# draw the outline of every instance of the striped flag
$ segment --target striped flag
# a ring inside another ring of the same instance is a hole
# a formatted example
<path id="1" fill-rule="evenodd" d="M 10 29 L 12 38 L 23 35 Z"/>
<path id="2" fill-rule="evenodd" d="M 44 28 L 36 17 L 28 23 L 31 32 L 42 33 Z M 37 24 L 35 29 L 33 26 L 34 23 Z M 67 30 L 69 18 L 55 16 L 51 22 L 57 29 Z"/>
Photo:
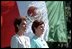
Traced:
<path id="1" fill-rule="evenodd" d="M 45 23 L 45 29 L 44 27 L 45 30 L 43 36 L 43 37 L 46 41 L 57 42 L 67 42 L 67 35 L 66 24 L 64 14 L 64 8 L 63 10 L 64 6 L 63 5 L 63 1 L 45 1 L 47 2 L 43 1 L 1 1 L 1 46 L 2 48 L 10 46 L 11 37 L 15 34 L 15 30 L 13 24 L 13 23 L 15 19 L 16 18 L 20 16 L 28 16 L 27 13 L 28 8 L 32 5 L 36 7 L 41 10 L 43 18 L 42 16 L 42 19 Z M 31 29 L 30 25 L 31 26 L 30 20 L 28 20 L 27 32 L 26 35 L 30 37 L 33 37 L 33 33 L 32 33 Z"/>
<path id="2" fill-rule="evenodd" d="M 12 36 L 15 34 L 15 30 L 13 25 L 14 19 L 18 17 L 19 16 L 19 12 L 15 1 L 1 1 L 1 15 L 2 19 L 1 32 L 1 48 L 8 47 L 10 46 L 10 41 Z"/>
<path id="3" fill-rule="evenodd" d="M 49 24 L 49 28 L 50 28 L 49 32 L 48 41 L 53 42 L 67 42 L 68 41 L 67 38 L 68 40 L 67 33 L 66 20 L 65 21 L 64 8 L 63 1 L 47 1 L 46 3 L 48 12 Z"/>

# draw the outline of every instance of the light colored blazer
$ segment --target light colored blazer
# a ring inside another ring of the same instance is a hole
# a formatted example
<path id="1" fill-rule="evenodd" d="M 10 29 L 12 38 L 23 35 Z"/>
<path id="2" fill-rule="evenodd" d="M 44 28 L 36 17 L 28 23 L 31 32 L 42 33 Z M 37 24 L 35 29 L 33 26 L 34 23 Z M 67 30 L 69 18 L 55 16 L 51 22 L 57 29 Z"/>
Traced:
<path id="1" fill-rule="evenodd" d="M 49 48 L 45 40 L 36 36 L 34 36 L 31 41 L 31 48 Z"/>
<path id="2" fill-rule="evenodd" d="M 23 35 L 24 36 L 20 36 L 16 34 L 12 37 L 11 42 L 11 48 L 30 48 L 30 39 L 27 37 Z"/>

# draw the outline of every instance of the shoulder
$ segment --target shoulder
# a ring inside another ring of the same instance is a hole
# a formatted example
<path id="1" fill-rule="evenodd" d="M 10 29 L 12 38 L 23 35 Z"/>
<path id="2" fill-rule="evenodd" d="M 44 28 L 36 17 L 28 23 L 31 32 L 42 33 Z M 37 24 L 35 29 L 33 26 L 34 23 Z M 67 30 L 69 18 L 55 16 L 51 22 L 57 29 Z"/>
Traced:
<path id="1" fill-rule="evenodd" d="M 18 35 L 16 34 L 12 36 L 11 40 L 17 40 L 18 39 Z"/>
<path id="2" fill-rule="evenodd" d="M 31 48 L 37 48 L 37 45 L 35 39 L 31 39 L 31 43 L 30 41 L 31 45 Z"/>
<path id="3" fill-rule="evenodd" d="M 31 43 L 35 44 L 36 46 L 37 39 L 33 38 L 31 39 Z"/>

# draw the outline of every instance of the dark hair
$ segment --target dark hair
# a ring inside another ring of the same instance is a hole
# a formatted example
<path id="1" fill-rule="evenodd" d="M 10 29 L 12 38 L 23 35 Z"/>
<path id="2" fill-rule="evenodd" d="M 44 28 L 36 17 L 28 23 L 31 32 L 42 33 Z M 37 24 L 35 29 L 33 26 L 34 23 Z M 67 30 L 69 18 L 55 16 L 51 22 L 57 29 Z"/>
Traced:
<path id="1" fill-rule="evenodd" d="M 23 19 L 24 20 L 26 21 L 26 18 L 24 17 L 18 17 L 20 18 L 16 18 L 14 22 L 15 32 L 18 32 L 18 28 L 17 25 L 20 26 L 20 25 Z"/>
<path id="2" fill-rule="evenodd" d="M 41 25 L 45 23 L 42 21 L 35 20 L 32 25 L 32 30 L 35 35 L 35 28 L 36 28 Z"/>
<path id="3" fill-rule="evenodd" d="M 37 14 L 33 11 L 38 8 L 35 8 L 37 7 L 32 6 L 30 7 L 29 8 L 27 12 L 27 13 L 29 17 L 31 13 L 33 13 L 32 17 L 33 16 Z"/>

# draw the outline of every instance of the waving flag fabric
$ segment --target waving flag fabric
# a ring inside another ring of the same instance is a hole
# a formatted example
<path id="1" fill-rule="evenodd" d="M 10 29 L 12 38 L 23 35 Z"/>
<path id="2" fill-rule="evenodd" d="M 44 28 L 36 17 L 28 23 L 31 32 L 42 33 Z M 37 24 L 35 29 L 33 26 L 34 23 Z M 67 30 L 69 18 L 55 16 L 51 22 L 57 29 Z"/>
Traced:
<path id="1" fill-rule="evenodd" d="M 13 25 L 14 19 L 18 17 L 19 16 L 19 12 L 15 1 L 1 1 L 1 15 L 2 19 L 1 32 L 1 46 L 2 48 L 7 47 L 11 46 L 10 45 L 10 43 L 11 37 L 15 34 L 15 30 Z"/>
<path id="2" fill-rule="evenodd" d="M 46 2 L 47 6 L 48 14 L 49 21 L 49 25 L 50 29 L 49 32 L 48 41 L 53 42 L 67 42 L 67 38 L 68 40 L 67 35 L 67 31 L 65 17 L 64 12 L 64 8 L 63 1 L 48 1 Z"/>
<path id="3" fill-rule="evenodd" d="M 47 29 L 48 27 L 47 34 L 44 34 L 48 36 L 45 38 L 49 39 L 46 41 L 55 42 L 67 42 L 67 32 L 65 18 L 64 14 L 64 10 L 63 1 L 47 1 L 44 3 L 41 4 L 45 4 L 46 2 L 46 6 L 42 5 L 38 5 L 40 6 L 36 5 L 36 4 L 40 4 L 38 3 L 37 2 L 34 6 L 38 6 L 39 9 L 43 9 L 42 11 L 46 20 L 44 20 L 48 23 L 46 24 L 50 26 L 46 26 Z M 1 46 L 2 48 L 7 47 L 11 46 L 10 45 L 11 37 L 15 34 L 15 30 L 13 24 L 13 23 L 15 19 L 16 18 L 20 16 L 26 16 L 27 14 L 25 13 L 27 13 L 26 9 L 29 9 L 27 7 L 30 2 L 31 1 L 27 1 L 29 2 L 25 1 L 23 2 L 22 2 L 24 5 L 21 4 L 20 5 L 21 1 L 16 2 L 18 1 L 1 1 Z M 45 8 L 47 9 L 45 11 L 44 7 Z M 26 2 L 27 2 L 26 4 L 25 2 Z M 48 22 L 49 20 L 49 24 Z"/>

